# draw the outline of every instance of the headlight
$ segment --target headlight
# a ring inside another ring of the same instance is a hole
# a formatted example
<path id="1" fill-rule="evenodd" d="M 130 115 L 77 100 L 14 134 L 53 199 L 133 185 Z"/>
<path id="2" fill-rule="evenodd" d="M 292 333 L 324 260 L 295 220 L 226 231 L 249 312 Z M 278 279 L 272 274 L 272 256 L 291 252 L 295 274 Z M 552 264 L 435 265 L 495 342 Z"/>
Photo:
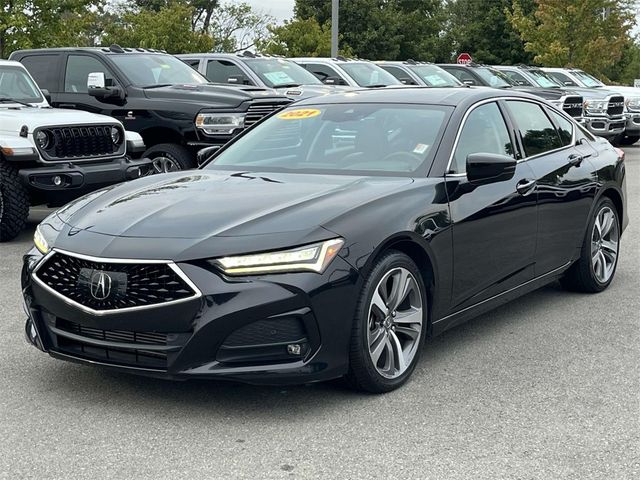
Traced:
<path id="1" fill-rule="evenodd" d="M 626 105 L 629 111 L 640 111 L 640 97 L 630 97 L 626 99 Z"/>
<path id="2" fill-rule="evenodd" d="M 36 135 L 36 140 L 40 148 L 45 149 L 49 147 L 50 141 L 49 135 L 44 131 L 39 131 Z"/>
<path id="3" fill-rule="evenodd" d="M 34 236 L 34 245 L 41 253 L 46 255 L 50 250 L 50 246 L 48 242 L 42 232 L 40 225 L 38 225 L 35 231 Z"/>
<path id="4" fill-rule="evenodd" d="M 585 108 L 587 112 L 592 113 L 605 113 L 609 103 L 605 100 L 587 100 L 585 103 Z"/>
<path id="5" fill-rule="evenodd" d="M 229 275 L 241 275 L 267 273 L 310 271 L 322 273 L 329 264 L 333 260 L 344 243 L 343 239 L 334 239 L 326 241 L 285 250 L 221 258 L 211 261 Z"/>
<path id="6" fill-rule="evenodd" d="M 236 129 L 243 128 L 245 115 L 244 113 L 201 113 L 197 115 L 195 123 L 197 127 L 203 130 L 206 134 L 213 135 L 225 135 L 232 134 Z"/>
<path id="7" fill-rule="evenodd" d="M 122 137 L 121 133 L 119 128 L 115 127 L 111 127 L 111 137 L 112 141 L 115 145 L 119 145 L 121 143 Z"/>

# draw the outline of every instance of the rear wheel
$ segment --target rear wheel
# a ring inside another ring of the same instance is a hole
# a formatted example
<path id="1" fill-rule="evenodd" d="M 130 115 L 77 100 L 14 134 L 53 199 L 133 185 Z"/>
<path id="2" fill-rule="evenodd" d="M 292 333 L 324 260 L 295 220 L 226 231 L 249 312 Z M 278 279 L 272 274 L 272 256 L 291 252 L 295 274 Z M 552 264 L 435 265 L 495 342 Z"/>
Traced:
<path id="1" fill-rule="evenodd" d="M 30 204 L 28 194 L 20 180 L 17 172 L 13 167 L 7 164 L 0 159 L 0 242 L 8 241 L 13 239 L 25 228 L 29 212 L 29 206 Z"/>
<path id="2" fill-rule="evenodd" d="M 154 173 L 164 173 L 195 168 L 196 164 L 195 158 L 187 149 L 180 145 L 164 143 L 156 145 L 150 148 L 144 153 L 143 158 L 151 158 Z"/>
<path id="3" fill-rule="evenodd" d="M 606 197 L 599 201 L 589 224 L 578 261 L 567 271 L 561 281 L 564 287 L 570 290 L 592 293 L 600 292 L 607 288 L 613 279 L 617 265 L 620 240 L 620 221 L 616 207 L 610 199 Z"/>
<path id="4" fill-rule="evenodd" d="M 403 253 L 392 251 L 383 256 L 374 266 L 365 283 L 359 299 L 351 340 L 350 355 L 350 368 L 346 379 L 354 388 L 375 393 L 387 392 L 399 387 L 406 382 L 414 370 L 420 355 L 426 333 L 427 301 L 424 284 L 418 268 L 412 260 Z"/>

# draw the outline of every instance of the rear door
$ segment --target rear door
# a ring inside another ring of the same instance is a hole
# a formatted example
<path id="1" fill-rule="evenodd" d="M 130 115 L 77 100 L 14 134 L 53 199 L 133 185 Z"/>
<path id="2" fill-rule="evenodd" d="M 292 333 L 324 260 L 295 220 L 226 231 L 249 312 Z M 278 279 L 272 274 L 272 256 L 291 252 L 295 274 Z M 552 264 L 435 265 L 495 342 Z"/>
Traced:
<path id="1" fill-rule="evenodd" d="M 581 245 L 589 213 L 597 187 L 597 179 L 595 171 L 588 159 L 594 152 L 588 145 L 577 144 L 574 124 L 564 116 L 537 102 L 524 100 L 508 100 L 506 104 L 518 131 L 525 155 L 525 161 L 534 172 L 537 185 L 539 210 L 538 221 L 538 241 L 536 257 L 536 275 L 542 275 L 565 265 L 575 257 Z"/>
<path id="2" fill-rule="evenodd" d="M 466 157 L 472 153 L 490 153 L 518 157 L 514 131 L 504 114 L 504 105 L 495 101 L 478 104 L 467 114 L 459 133 L 446 177 L 453 230 L 454 264 L 454 274 L 451 310 L 456 312 L 531 280 L 534 275 L 537 221 L 537 208 L 534 174 L 527 162 L 518 162 L 513 178 L 490 183 L 475 184 L 468 181 L 466 174 Z"/>
<path id="3" fill-rule="evenodd" d="M 15 58 L 25 66 L 40 88 L 48 90 L 52 97 L 52 102 L 55 102 L 60 91 L 60 86 L 61 68 L 63 55 L 60 53 L 35 53 Z"/>

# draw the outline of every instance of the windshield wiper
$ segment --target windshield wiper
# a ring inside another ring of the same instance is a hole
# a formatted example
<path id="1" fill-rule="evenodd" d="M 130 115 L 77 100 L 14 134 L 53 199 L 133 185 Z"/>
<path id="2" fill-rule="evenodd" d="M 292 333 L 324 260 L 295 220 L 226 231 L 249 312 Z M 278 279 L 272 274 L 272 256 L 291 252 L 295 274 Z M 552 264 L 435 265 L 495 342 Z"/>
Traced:
<path id="1" fill-rule="evenodd" d="M 282 84 L 279 84 L 274 86 L 273 88 L 292 88 L 299 87 L 303 84 L 295 83 L 286 83 Z"/>
<path id="2" fill-rule="evenodd" d="M 175 85 L 171 83 L 166 83 L 162 84 L 154 84 L 140 87 L 143 89 L 147 89 L 160 88 Z"/>
<path id="3" fill-rule="evenodd" d="M 16 100 L 9 97 L 0 97 L 0 103 L 14 103 L 29 107 L 35 108 L 34 106 L 28 103 Z"/>

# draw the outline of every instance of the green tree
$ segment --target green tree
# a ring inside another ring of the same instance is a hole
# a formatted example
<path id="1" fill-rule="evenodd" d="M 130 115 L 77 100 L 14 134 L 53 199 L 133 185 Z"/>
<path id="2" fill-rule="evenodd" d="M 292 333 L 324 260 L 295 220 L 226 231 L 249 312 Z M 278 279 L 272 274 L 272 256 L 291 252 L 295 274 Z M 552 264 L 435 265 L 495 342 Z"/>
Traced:
<path id="1" fill-rule="evenodd" d="M 152 9 L 130 10 L 122 12 L 115 21 L 105 26 L 103 44 L 115 43 L 125 46 L 161 49 L 173 54 L 206 51 L 210 51 L 214 45 L 211 37 L 205 33 L 192 31 L 193 7 L 182 2 L 172 2 L 164 6 L 161 6 L 157 11 Z"/>
<path id="2" fill-rule="evenodd" d="M 447 6 L 448 21 L 446 35 L 447 43 L 451 50 L 449 61 L 462 52 L 469 52 L 476 62 L 491 64 L 528 64 L 532 62 L 534 55 L 525 51 L 524 43 L 507 18 L 507 13 L 511 8 L 512 0 L 451 0 Z M 534 0 L 520 0 L 520 4 L 524 14 L 531 14 L 535 7 Z"/>
<path id="3" fill-rule="evenodd" d="M 95 29 L 93 27 L 97 22 L 104 4 L 104 0 L 6 0 L 0 12 L 0 57 L 5 58 L 15 49 L 66 46 L 82 46 L 93 45 Z"/>
<path id="4" fill-rule="evenodd" d="M 266 39 L 258 43 L 258 47 L 261 52 L 292 57 L 328 57 L 331 53 L 331 38 L 330 25 L 326 24 L 322 26 L 318 24 L 314 17 L 306 19 L 293 19 L 289 21 L 285 21 L 283 26 L 270 25 L 268 28 L 270 36 Z M 347 55 L 350 53 L 343 50 L 339 53 L 343 55 Z"/>
<path id="5" fill-rule="evenodd" d="M 208 34 L 214 39 L 214 47 L 216 51 L 233 53 L 251 48 L 264 41 L 269 36 L 268 25 L 274 22 L 274 18 L 263 13 L 254 11 L 249 4 L 241 2 L 239 3 L 226 3 L 219 6 L 213 18 L 211 18 L 208 26 L 202 30 Z"/>
<path id="6" fill-rule="evenodd" d="M 582 68 L 596 75 L 602 76 L 606 70 L 621 59 L 623 50 L 629 39 L 629 32 L 633 24 L 634 18 L 631 9 L 631 0 L 536 0 L 536 9 L 532 15 L 527 14 L 522 5 L 521 0 L 513 0 L 513 11 L 507 13 L 510 21 L 525 43 L 525 50 L 534 54 L 534 62 L 549 66 L 569 66 Z"/>

